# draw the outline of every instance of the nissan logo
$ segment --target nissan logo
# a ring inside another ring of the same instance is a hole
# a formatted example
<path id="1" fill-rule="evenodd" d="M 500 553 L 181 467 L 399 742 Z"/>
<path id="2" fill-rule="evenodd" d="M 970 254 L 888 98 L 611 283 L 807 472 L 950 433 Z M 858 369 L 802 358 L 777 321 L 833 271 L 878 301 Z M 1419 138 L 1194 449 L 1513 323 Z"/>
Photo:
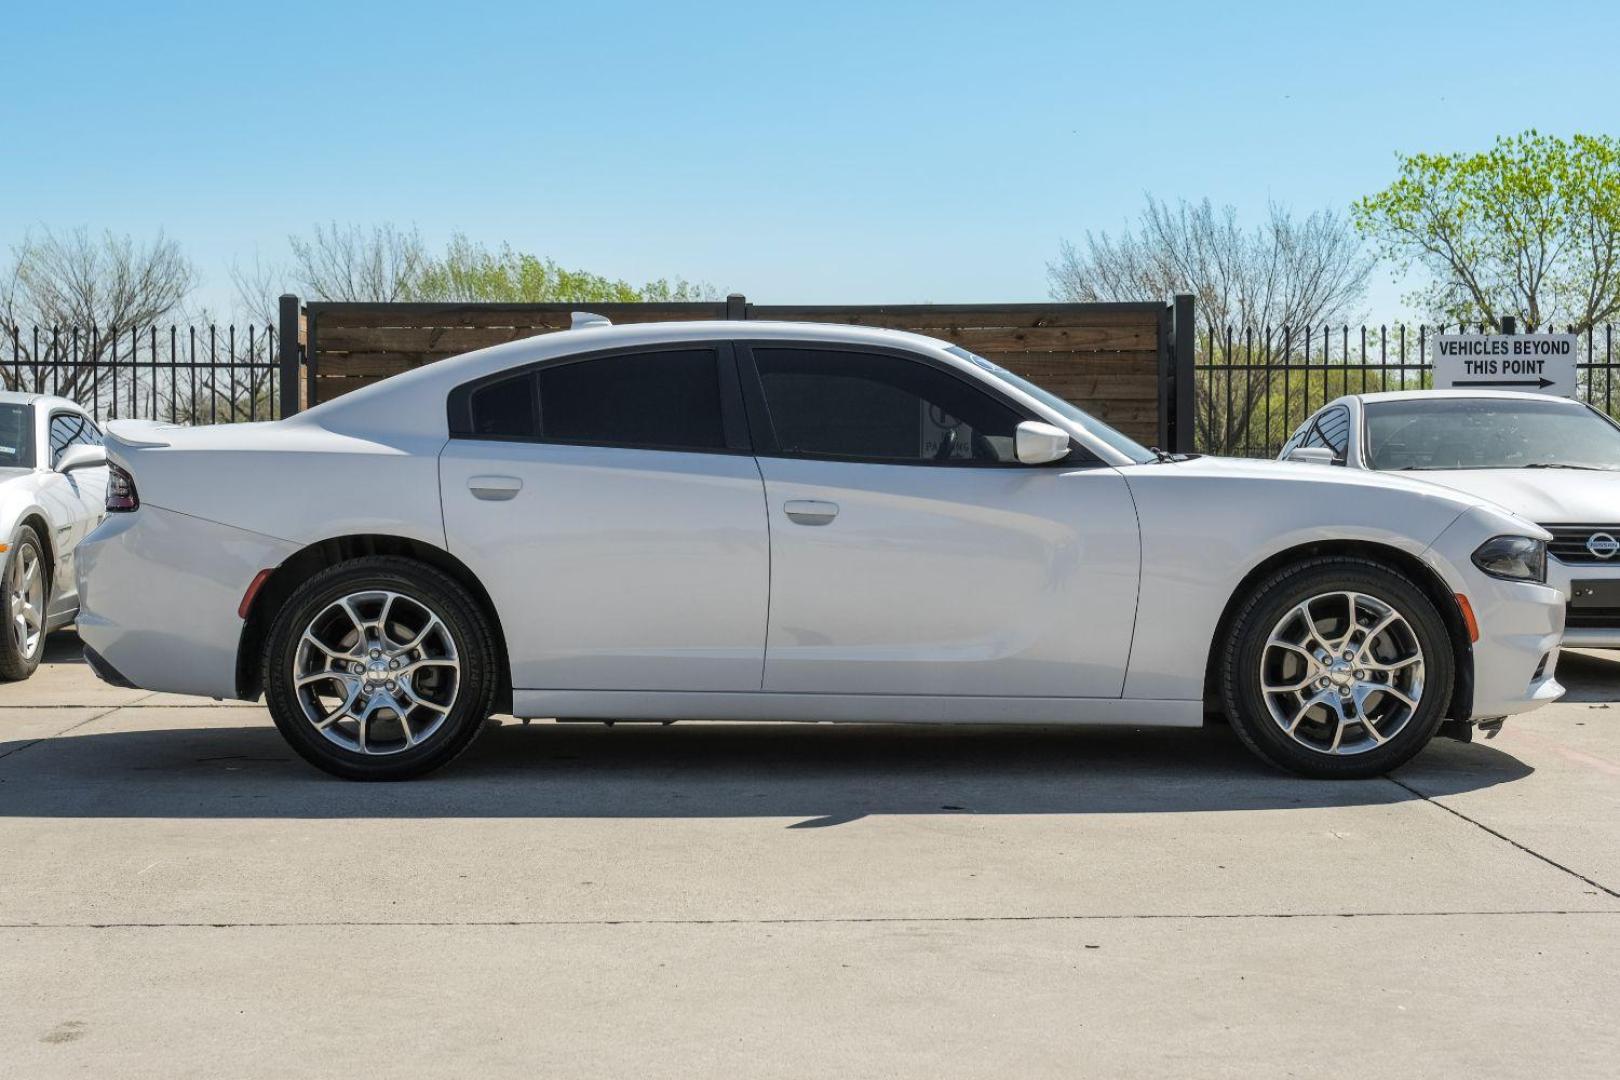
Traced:
<path id="1" fill-rule="evenodd" d="M 1590 536 L 1585 546 L 1589 553 L 1596 558 L 1606 560 L 1615 556 L 1620 550 L 1620 541 L 1610 534 L 1603 532 L 1599 532 Z"/>

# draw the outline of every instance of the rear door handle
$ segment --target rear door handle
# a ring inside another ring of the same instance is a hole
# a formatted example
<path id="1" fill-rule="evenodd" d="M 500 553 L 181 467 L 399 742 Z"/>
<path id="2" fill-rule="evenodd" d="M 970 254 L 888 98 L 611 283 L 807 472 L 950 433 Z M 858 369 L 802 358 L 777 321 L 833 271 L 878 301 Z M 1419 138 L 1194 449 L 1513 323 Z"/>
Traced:
<path id="1" fill-rule="evenodd" d="M 839 511 L 838 505 L 832 502 L 820 500 L 790 500 L 784 503 L 784 511 L 791 521 L 801 525 L 816 526 L 825 525 L 833 521 Z"/>
<path id="2" fill-rule="evenodd" d="M 468 478 L 467 486 L 476 499 L 490 501 L 505 501 L 514 498 L 522 486 L 522 480 L 516 477 L 497 475 L 477 475 Z"/>

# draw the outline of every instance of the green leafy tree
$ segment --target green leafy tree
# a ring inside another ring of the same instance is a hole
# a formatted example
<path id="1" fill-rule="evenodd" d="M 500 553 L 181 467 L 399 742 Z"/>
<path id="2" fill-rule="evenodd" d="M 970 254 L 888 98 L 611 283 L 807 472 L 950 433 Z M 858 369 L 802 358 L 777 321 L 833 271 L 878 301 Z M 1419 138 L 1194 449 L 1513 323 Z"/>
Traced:
<path id="1" fill-rule="evenodd" d="M 1417 267 L 1429 282 L 1408 299 L 1440 322 L 1495 322 L 1512 315 L 1529 329 L 1568 324 L 1581 331 L 1620 315 L 1620 139 L 1580 135 L 1567 140 L 1530 131 L 1500 139 L 1484 153 L 1400 155 L 1397 179 L 1385 189 L 1353 204 L 1353 221 L 1403 273 Z"/>
<path id="2" fill-rule="evenodd" d="M 452 238 L 442 256 L 428 256 L 409 286 L 409 299 L 437 302 L 503 302 L 507 303 L 681 301 L 713 299 L 714 291 L 707 286 L 678 279 L 659 279 L 637 285 L 622 279 L 613 279 L 583 270 L 564 268 L 551 259 L 513 250 L 508 244 L 495 251 L 458 234 Z"/>

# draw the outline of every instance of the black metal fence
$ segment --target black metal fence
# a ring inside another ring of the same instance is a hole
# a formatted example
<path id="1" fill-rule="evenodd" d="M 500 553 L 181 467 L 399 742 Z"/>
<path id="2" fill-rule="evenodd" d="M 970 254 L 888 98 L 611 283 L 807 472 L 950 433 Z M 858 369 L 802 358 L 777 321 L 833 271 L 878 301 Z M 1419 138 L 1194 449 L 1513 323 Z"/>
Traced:
<path id="1" fill-rule="evenodd" d="M 1345 394 L 1430 388 L 1430 340 L 1439 333 L 1492 332 L 1491 326 L 1383 326 L 1243 329 L 1204 327 L 1197 332 L 1194 351 L 1194 424 L 1196 449 L 1204 453 L 1273 458 L 1298 425 L 1328 401 Z M 1620 420 L 1620 379 L 1616 379 L 1616 336 L 1612 324 L 1579 334 L 1578 391 L 1581 398 Z"/>
<path id="2" fill-rule="evenodd" d="M 73 399 L 101 420 L 139 418 L 198 424 L 274 419 L 281 414 L 277 334 L 273 326 L 154 326 L 126 328 L 28 327 L 0 327 L 0 383 L 8 390 L 55 394 Z"/>

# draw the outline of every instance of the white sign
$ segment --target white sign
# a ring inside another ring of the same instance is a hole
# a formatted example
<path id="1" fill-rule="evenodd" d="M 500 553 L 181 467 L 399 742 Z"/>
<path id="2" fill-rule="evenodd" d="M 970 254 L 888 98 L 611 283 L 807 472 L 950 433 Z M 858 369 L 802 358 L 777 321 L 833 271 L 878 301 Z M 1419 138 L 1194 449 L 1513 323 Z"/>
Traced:
<path id="1" fill-rule="evenodd" d="M 1576 334 L 1491 335 L 1479 334 L 1443 334 L 1435 336 L 1433 358 L 1433 386 L 1437 389 L 1485 389 L 1526 391 L 1573 397 L 1577 394 L 1576 361 L 1579 354 Z"/>

